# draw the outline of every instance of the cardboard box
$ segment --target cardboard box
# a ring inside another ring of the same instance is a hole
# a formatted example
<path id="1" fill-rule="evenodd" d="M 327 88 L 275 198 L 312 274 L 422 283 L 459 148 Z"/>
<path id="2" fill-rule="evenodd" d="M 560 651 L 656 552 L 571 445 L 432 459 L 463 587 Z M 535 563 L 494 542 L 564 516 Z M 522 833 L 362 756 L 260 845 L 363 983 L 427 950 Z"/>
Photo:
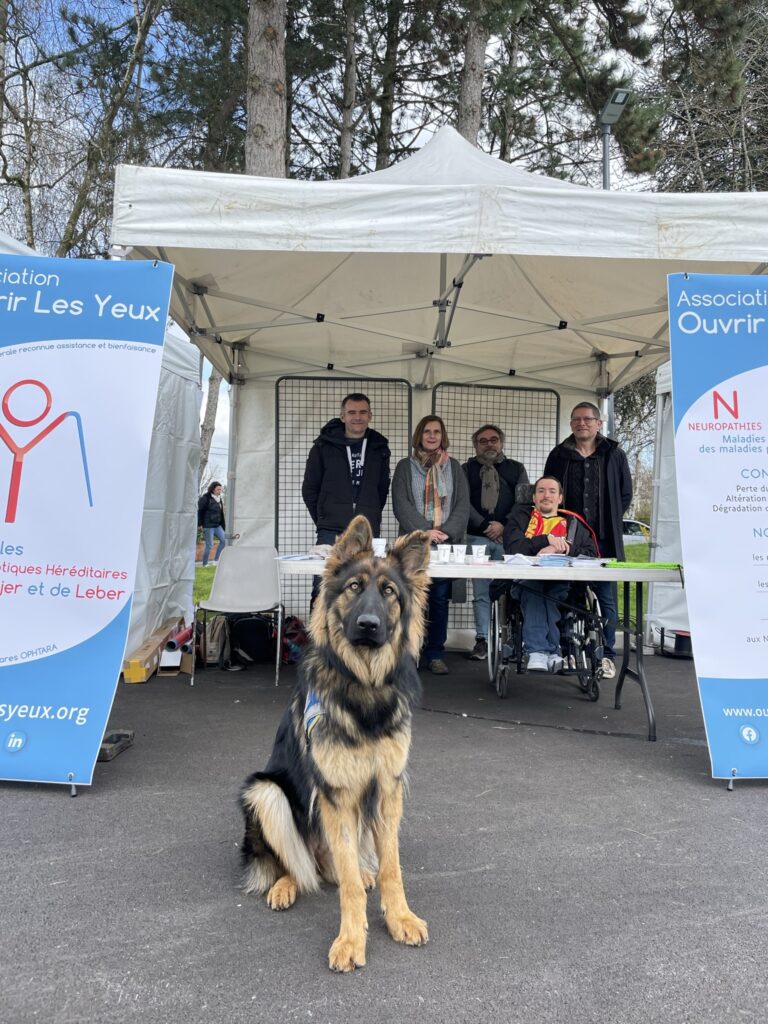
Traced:
<path id="1" fill-rule="evenodd" d="M 185 653 L 180 650 L 174 651 L 162 650 L 157 670 L 157 677 L 167 677 L 176 676 L 179 674 L 192 674 L 194 659 L 193 653 Z"/>
<path id="2" fill-rule="evenodd" d="M 174 651 L 164 650 L 161 651 L 157 671 L 158 677 L 169 676 L 174 676 L 179 675 L 182 656 L 183 652 L 179 649 Z"/>
<path id="3" fill-rule="evenodd" d="M 164 651 L 166 643 L 174 631 L 184 622 L 180 619 L 174 619 L 163 625 L 157 630 L 138 648 L 123 661 L 123 676 L 126 682 L 135 683 L 144 683 L 154 674 L 158 667 L 161 655 Z"/>

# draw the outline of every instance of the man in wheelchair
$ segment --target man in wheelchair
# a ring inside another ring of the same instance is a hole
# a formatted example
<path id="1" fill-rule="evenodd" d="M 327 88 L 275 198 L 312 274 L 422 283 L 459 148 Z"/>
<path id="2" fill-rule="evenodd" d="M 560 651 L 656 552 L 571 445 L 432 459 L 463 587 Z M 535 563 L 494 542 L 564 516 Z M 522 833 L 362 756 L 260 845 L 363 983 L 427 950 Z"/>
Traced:
<path id="1" fill-rule="evenodd" d="M 593 533 L 586 523 L 577 515 L 559 507 L 562 500 L 562 486 L 556 478 L 544 476 L 535 481 L 532 507 L 527 504 L 515 504 L 509 514 L 503 536 L 505 553 L 532 556 L 555 553 L 576 556 L 581 555 L 595 557 L 599 554 Z M 514 587 L 511 594 L 520 602 L 523 613 L 522 635 L 524 648 L 528 655 L 528 671 L 557 672 L 564 666 L 560 649 L 560 631 L 558 625 L 561 615 L 558 603 L 565 600 L 569 591 L 569 582 L 529 580 Z"/>

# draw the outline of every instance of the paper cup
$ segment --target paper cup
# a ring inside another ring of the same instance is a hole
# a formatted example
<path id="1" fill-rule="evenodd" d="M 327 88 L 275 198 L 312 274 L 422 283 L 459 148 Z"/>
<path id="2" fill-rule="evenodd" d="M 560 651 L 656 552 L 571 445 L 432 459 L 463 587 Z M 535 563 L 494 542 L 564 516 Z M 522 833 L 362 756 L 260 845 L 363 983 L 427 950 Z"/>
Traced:
<path id="1" fill-rule="evenodd" d="M 483 562 L 486 558 L 486 544 L 477 544 L 472 546 L 472 550 L 473 560 L 476 562 Z"/>
<path id="2" fill-rule="evenodd" d="M 449 563 L 451 554 L 451 544 L 437 544 L 437 561 L 441 563 Z"/>
<path id="3" fill-rule="evenodd" d="M 386 554 L 387 540 L 386 538 L 373 538 L 372 542 L 374 555 L 378 557 L 382 557 Z"/>
<path id="4" fill-rule="evenodd" d="M 467 546 L 464 544 L 453 544 L 453 559 L 456 564 L 465 564 L 466 550 Z"/>

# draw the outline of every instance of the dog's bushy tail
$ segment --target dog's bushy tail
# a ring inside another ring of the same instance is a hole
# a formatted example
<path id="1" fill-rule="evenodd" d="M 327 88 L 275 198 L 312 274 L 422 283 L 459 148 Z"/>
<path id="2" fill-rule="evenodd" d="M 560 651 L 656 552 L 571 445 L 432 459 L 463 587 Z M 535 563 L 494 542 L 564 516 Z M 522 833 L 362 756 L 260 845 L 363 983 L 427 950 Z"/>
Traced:
<path id="1" fill-rule="evenodd" d="M 255 777 L 247 782 L 241 796 L 241 805 L 246 821 L 243 856 L 246 867 L 244 890 L 251 894 L 264 894 L 280 876 L 286 873 L 291 875 L 302 893 L 316 892 L 320 886 L 314 859 L 296 825 L 288 798 L 280 786 L 270 779 Z"/>

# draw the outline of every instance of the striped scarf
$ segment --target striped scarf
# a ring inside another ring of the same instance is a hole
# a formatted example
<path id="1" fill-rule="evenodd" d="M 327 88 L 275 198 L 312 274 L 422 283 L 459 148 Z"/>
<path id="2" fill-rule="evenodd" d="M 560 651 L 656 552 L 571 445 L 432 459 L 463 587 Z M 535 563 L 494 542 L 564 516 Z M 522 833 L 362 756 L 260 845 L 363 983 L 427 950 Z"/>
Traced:
<path id="1" fill-rule="evenodd" d="M 424 497 L 423 513 L 425 518 L 432 523 L 432 528 L 438 528 L 443 524 L 445 500 L 448 494 L 448 489 L 443 467 L 448 463 L 449 457 L 447 451 L 441 448 L 433 452 L 427 452 L 419 448 L 414 450 L 414 458 L 423 468 L 425 472 Z"/>

